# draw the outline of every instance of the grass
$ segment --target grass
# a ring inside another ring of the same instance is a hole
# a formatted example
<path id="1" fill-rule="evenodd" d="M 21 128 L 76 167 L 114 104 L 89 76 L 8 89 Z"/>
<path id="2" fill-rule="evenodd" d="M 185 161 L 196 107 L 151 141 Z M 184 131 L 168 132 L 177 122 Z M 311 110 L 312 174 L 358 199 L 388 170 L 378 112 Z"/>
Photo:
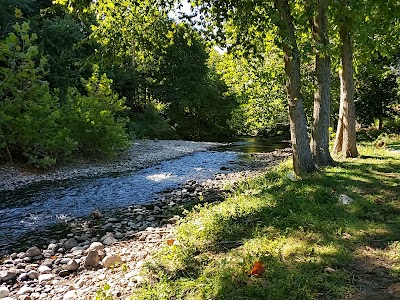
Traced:
<path id="1" fill-rule="evenodd" d="M 177 229 L 176 238 L 179 243 L 165 247 L 147 267 L 146 274 L 147 280 L 140 289 L 135 292 L 131 299 L 338 299 L 355 299 L 362 294 L 371 300 L 376 284 L 380 294 L 379 299 L 385 299 L 385 293 L 390 293 L 391 284 L 400 279 L 400 173 L 400 155 L 393 152 L 368 146 L 359 146 L 363 158 L 342 160 L 338 165 L 297 181 L 290 180 L 288 175 L 291 171 L 290 162 L 286 162 L 262 176 L 239 185 L 229 198 L 221 202 L 194 207 Z M 260 276 L 248 276 L 255 262 L 261 260 L 266 271 Z M 338 204 L 339 194 L 346 194 L 354 200 L 350 205 Z"/>

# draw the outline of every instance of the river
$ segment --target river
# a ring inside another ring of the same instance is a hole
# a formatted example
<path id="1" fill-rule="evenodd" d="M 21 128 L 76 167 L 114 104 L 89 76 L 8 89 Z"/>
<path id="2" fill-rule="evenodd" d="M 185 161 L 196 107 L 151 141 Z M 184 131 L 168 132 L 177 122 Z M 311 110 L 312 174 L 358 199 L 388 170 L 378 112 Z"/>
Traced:
<path id="1" fill-rule="evenodd" d="M 175 159 L 166 161 L 151 167 L 128 173 L 97 178 L 74 180 L 48 184 L 37 184 L 27 188 L 6 192 L 0 192 L 0 253 L 6 249 L 18 244 L 32 232 L 44 232 L 56 224 L 64 223 L 72 219 L 85 217 L 95 210 L 107 211 L 125 207 L 134 204 L 141 204 L 150 202 L 160 192 L 166 189 L 171 189 L 190 180 L 201 182 L 213 177 L 217 173 L 230 172 L 230 165 L 234 164 L 245 157 L 244 153 L 267 152 L 287 147 L 287 142 L 275 141 L 251 138 L 243 138 L 226 146 L 210 151 L 198 152 Z"/>

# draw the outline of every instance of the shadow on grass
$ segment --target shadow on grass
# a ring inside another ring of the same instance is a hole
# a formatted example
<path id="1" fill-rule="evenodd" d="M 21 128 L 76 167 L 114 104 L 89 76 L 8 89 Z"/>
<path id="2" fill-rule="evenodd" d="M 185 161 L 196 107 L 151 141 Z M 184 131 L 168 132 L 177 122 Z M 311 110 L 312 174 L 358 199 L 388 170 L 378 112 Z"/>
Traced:
<path id="1" fill-rule="evenodd" d="M 195 233 L 190 237 L 193 251 L 188 254 L 190 261 L 185 261 L 181 270 L 171 275 L 173 295 L 184 295 L 182 299 L 386 299 L 400 299 L 400 292 L 395 285 L 400 281 L 394 266 L 399 265 L 400 257 L 392 258 L 386 254 L 391 243 L 400 240 L 400 190 L 398 174 L 400 160 L 382 162 L 348 161 L 302 180 L 293 182 L 281 173 L 273 172 L 239 187 L 236 196 L 217 205 L 213 211 L 212 219 L 203 233 Z M 266 272 L 260 277 L 247 277 L 255 260 L 262 260 Z M 350 206 L 337 204 L 338 194 L 347 194 L 355 200 Z M 241 195 L 253 191 L 249 201 Z M 188 281 L 194 286 L 188 288 Z M 195 225 L 199 220 L 191 220 Z M 190 228 L 185 234 L 190 235 Z"/>

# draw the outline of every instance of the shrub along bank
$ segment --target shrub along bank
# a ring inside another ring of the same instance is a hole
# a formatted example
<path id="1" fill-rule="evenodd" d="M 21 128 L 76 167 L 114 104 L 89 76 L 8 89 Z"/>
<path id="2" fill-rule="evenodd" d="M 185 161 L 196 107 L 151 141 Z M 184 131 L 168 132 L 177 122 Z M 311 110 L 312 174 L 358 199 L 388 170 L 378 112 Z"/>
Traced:
<path id="1" fill-rule="evenodd" d="M 361 158 L 340 160 L 336 166 L 327 168 L 314 175 L 296 181 L 292 176 L 288 161 L 264 175 L 232 188 L 232 195 L 223 202 L 196 207 L 187 216 L 176 231 L 176 241 L 165 247 L 147 267 L 145 274 L 148 280 L 139 291 L 135 292 L 132 299 L 343 299 L 356 299 L 362 295 L 367 299 L 379 295 L 379 299 L 389 299 L 396 290 L 392 283 L 398 281 L 400 268 L 400 200 L 400 155 L 396 152 L 365 145 L 360 147 Z M 342 193 L 354 199 L 350 204 L 341 204 L 338 198 Z"/>

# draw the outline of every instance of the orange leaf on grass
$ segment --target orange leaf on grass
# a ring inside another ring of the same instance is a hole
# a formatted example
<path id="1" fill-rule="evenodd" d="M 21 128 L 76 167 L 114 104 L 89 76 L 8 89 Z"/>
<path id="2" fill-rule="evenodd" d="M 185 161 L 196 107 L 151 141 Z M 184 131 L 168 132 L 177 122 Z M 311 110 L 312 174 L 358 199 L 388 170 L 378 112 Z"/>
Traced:
<path id="1" fill-rule="evenodd" d="M 254 264 L 254 265 L 250 273 L 250 275 L 254 275 L 259 276 L 263 275 L 265 270 L 264 271 L 264 266 L 262 262 L 260 261 L 256 261 Z"/>
<path id="2" fill-rule="evenodd" d="M 170 246 L 174 244 L 175 240 L 174 239 L 170 239 L 168 240 L 167 241 L 167 245 Z"/>

